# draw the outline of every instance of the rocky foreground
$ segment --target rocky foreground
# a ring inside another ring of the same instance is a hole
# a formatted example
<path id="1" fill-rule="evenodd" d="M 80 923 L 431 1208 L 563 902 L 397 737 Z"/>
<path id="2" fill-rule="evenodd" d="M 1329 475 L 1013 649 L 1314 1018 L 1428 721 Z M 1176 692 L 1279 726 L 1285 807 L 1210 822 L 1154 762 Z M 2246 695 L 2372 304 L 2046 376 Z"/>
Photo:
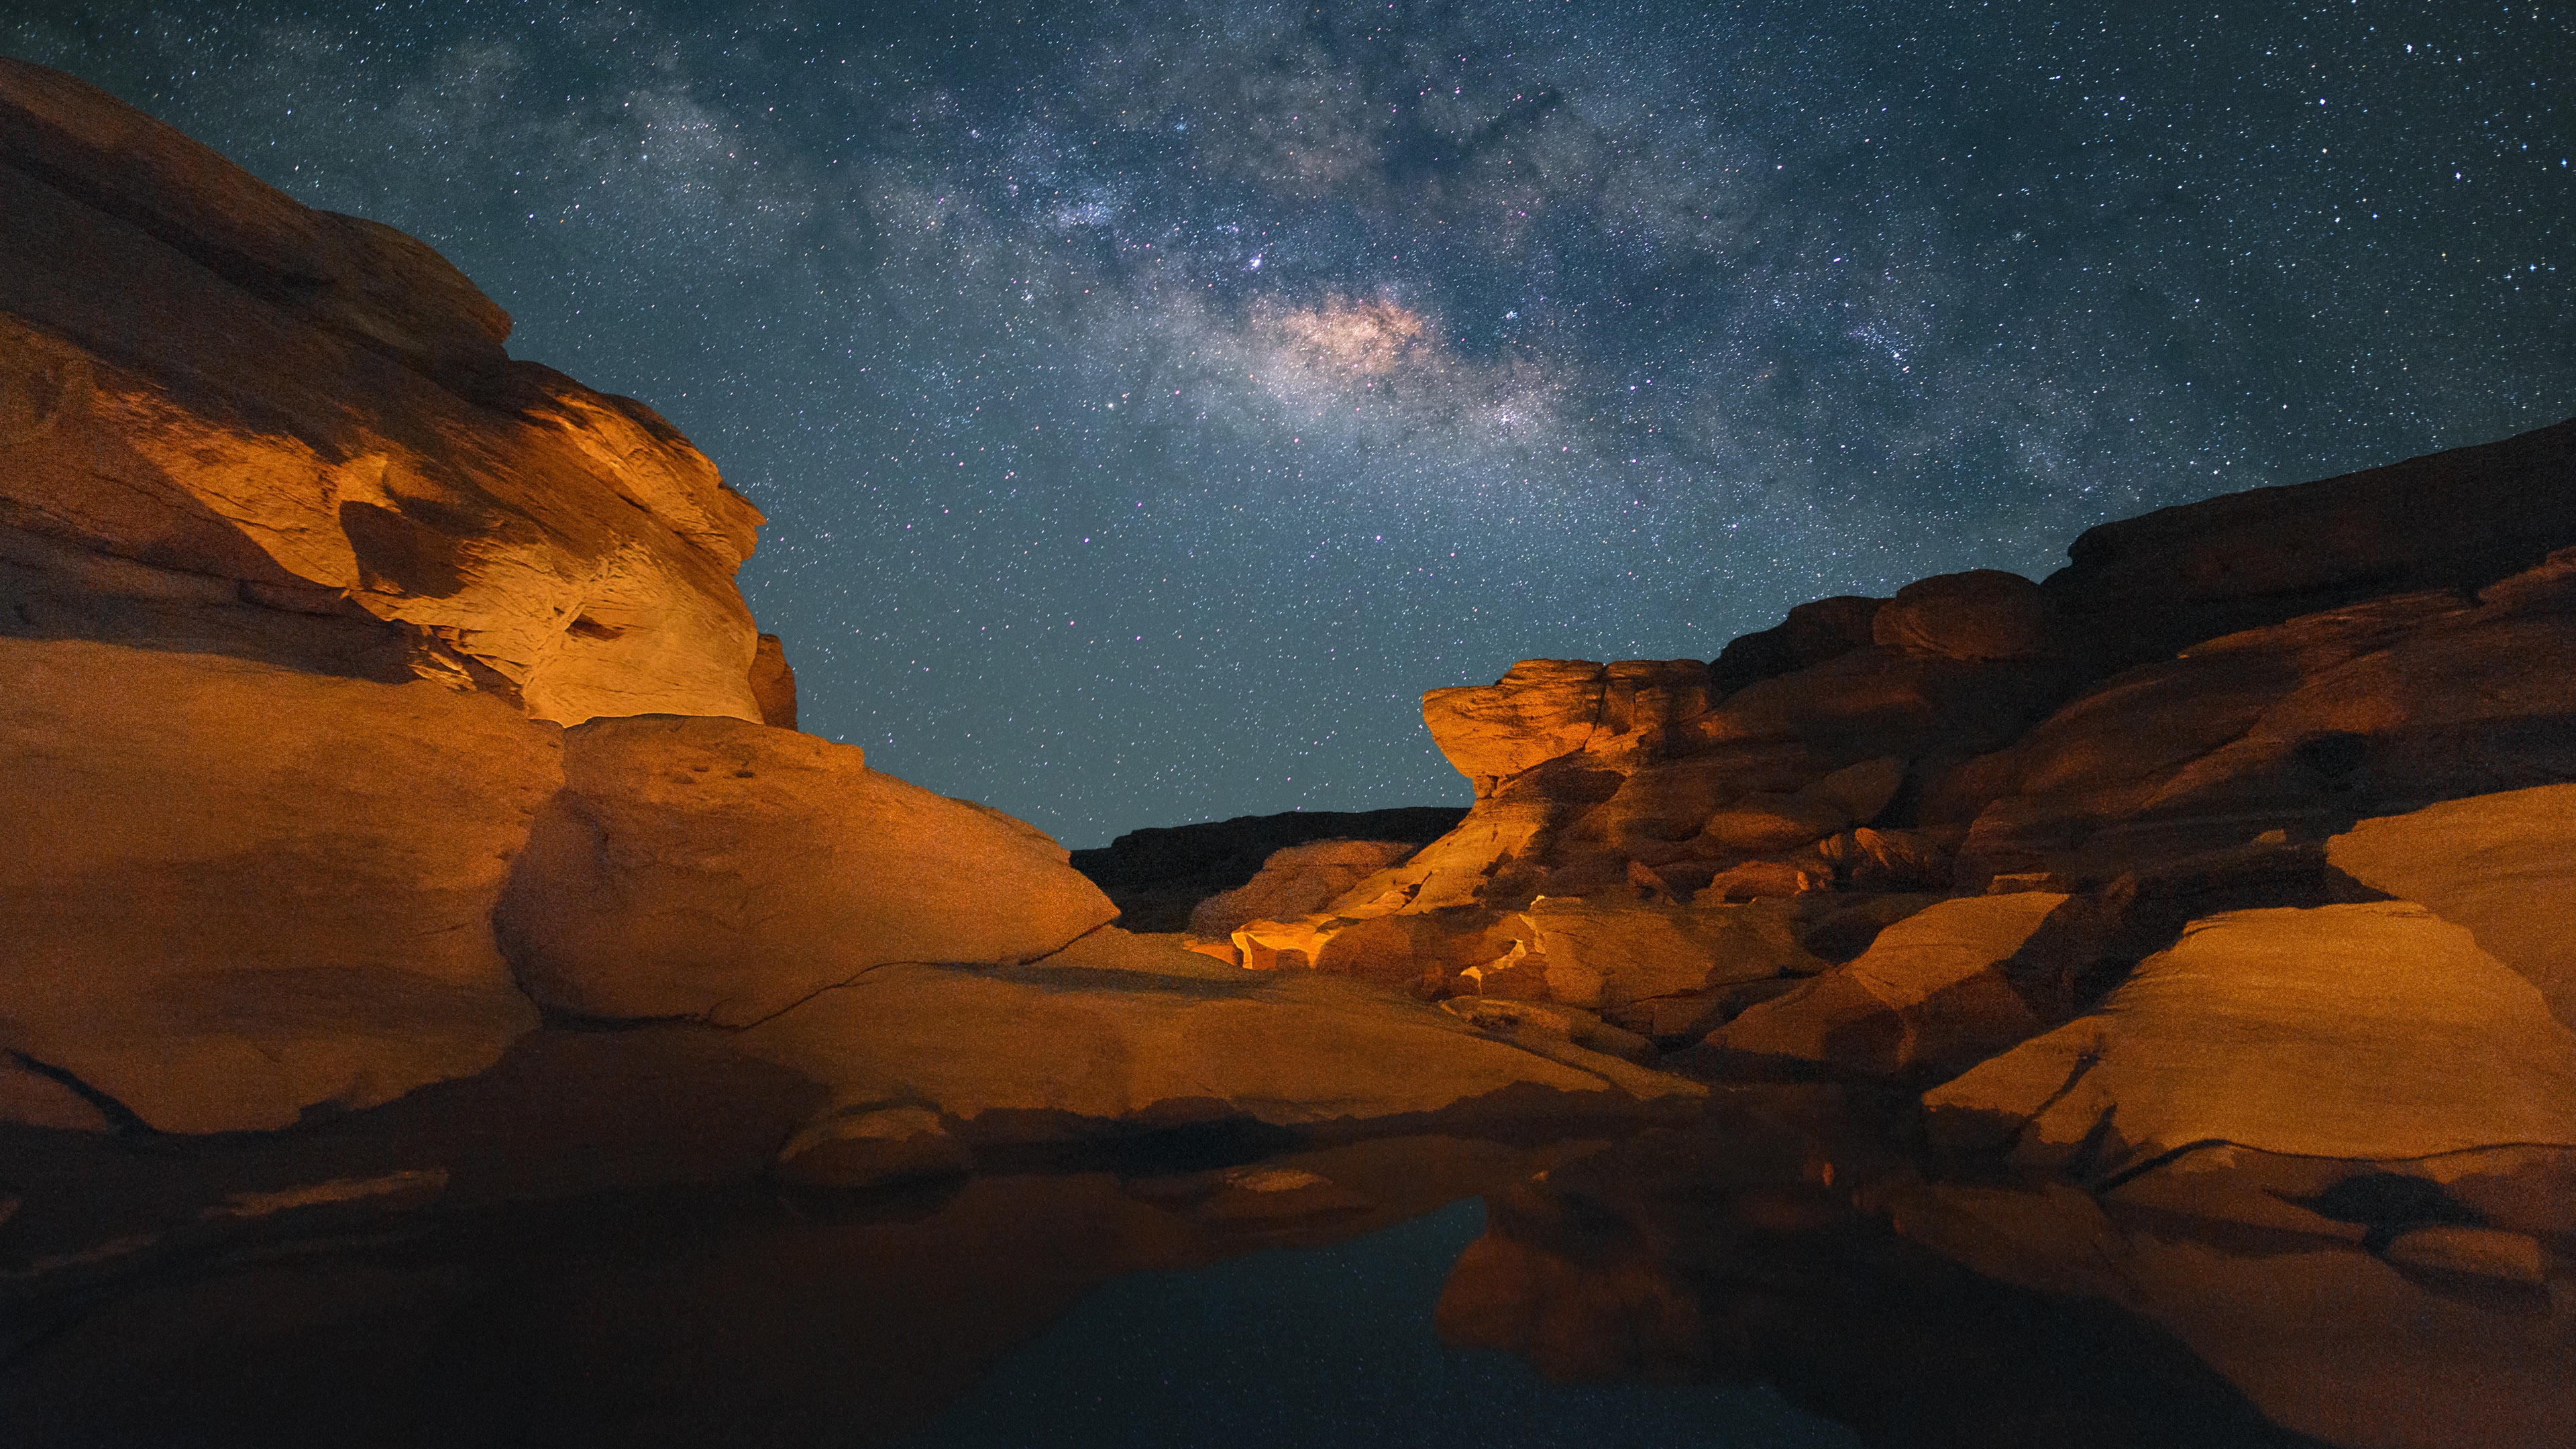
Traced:
<path id="1" fill-rule="evenodd" d="M 1430 733 L 1477 792 L 1474 807 L 1147 831 L 1077 859 L 1030 825 L 871 770 L 860 751 L 795 731 L 793 677 L 732 583 L 761 518 L 653 411 L 506 355 L 507 317 L 426 246 L 375 224 L 306 209 L 170 129 L 65 75 L 0 59 L 0 796 L 22 824 L 0 919 L 0 1305 L 0 1397 L 84 1405 L 71 1364 L 149 1339 L 117 1316 L 136 1285 L 269 1249 L 267 1233 L 434 1233 L 629 1195 L 948 1193 L 1008 1213 L 895 1251 L 969 1256 L 1064 1207 L 1125 1226 L 1062 1282 L 1382 1224 L 1467 1191 L 1490 1195 L 1494 1225 L 1453 1275 L 1443 1330 L 1571 1374 L 1761 1372 L 1859 1422 L 1932 1337 L 1872 1339 L 1862 1298 L 1789 1316 L 1866 1356 L 1839 1379 L 1725 1314 L 1789 1241 L 1848 1286 L 1854 1223 L 1912 1241 L 1886 1268 L 1934 1302 L 2113 1303 L 2189 1347 L 2161 1383 L 2337 1443 L 2576 1442 L 2576 515 L 2576 423 L 2341 478 L 2220 498 L 2092 530 L 2045 583 L 1984 571 L 1810 604 L 1703 661 L 1524 661 L 1495 685 L 1426 695 Z"/>

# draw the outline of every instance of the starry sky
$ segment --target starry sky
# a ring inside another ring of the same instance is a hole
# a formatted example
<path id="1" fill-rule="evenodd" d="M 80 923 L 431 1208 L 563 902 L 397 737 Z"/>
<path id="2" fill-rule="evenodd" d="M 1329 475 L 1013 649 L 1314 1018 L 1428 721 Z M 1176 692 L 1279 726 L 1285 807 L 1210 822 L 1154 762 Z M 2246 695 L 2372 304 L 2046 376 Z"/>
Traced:
<path id="1" fill-rule="evenodd" d="M 770 517 L 742 587 L 799 672 L 804 724 L 937 791 L 983 799 L 1085 847 L 1128 829 L 1247 813 L 1465 801 L 1417 714 L 1422 690 L 1492 680 L 1520 657 L 1705 658 L 1799 602 L 1976 566 L 2044 576 L 2085 526 L 2228 490 L 2300 480 L 2507 435 L 2576 413 L 2576 11 L 2524 4 L 1458 4 L 493 3 L 232 5 L 18 0 L 0 14 L 0 51 L 67 69 L 176 124 L 307 203 L 384 220 L 434 244 L 518 319 L 511 350 L 660 408 Z"/>

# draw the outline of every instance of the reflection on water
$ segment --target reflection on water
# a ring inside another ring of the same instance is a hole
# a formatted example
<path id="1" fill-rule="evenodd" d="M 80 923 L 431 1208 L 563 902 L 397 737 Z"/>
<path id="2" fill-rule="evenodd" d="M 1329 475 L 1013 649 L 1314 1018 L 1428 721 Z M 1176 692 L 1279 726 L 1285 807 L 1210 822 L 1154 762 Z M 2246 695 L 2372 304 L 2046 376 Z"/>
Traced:
<path id="1" fill-rule="evenodd" d="M 1435 1332 L 1433 1308 L 1452 1265 L 1485 1228 L 1485 1206 L 1472 1199 L 1354 1241 L 1324 1248 L 1270 1251 L 1192 1271 L 1138 1274 L 1109 1284 L 996 1367 L 959 1403 L 904 1449 L 1055 1443 L 1262 1446 L 1549 1446 L 1582 1443 L 1625 1446 L 1794 1446 L 1833 1449 L 1860 1443 L 1849 1430 L 1793 1407 L 1765 1387 L 1549 1383 L 1522 1357 L 1443 1346 Z"/>
<path id="2" fill-rule="evenodd" d="M 1824 1087 L 1727 1091 L 1699 1125 L 1604 1141 L 1502 1142 L 1437 1134 L 1310 1146 L 1178 1136 L 891 1196 L 782 1194 L 736 1158 L 616 1156 L 628 1179 L 578 1190 L 579 1156 L 530 1149 L 532 1138 L 396 1132 L 398 1109 L 292 1139 L 198 1144 L 0 1136 L 0 1342 L 0 1443 L 18 1446 L 460 1445 L 1508 1444 L 2513 1446 L 2576 1443 L 2576 1317 L 2560 1244 L 2535 1282 L 2446 1273 L 2381 1257 L 2366 1240 L 2217 1221 L 2184 1187 L 2147 1178 L 2106 1192 L 1928 1178 L 1902 1127 Z M 596 1114 L 549 1140 L 595 1142 L 615 1116 Z M 739 1104 L 707 1141 L 740 1141 Z"/>

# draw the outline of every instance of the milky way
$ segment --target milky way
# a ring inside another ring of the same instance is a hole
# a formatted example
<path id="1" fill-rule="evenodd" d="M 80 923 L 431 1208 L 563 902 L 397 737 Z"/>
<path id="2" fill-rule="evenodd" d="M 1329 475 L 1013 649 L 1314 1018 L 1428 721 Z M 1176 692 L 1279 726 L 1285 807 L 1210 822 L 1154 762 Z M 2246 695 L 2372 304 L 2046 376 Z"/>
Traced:
<path id="1" fill-rule="evenodd" d="M 1770 6 L 751 5 L 123 6 L 91 2 L 0 17 L 0 50 L 67 69 L 182 127 L 308 203 L 388 221 L 436 245 L 518 318 L 512 350 L 661 408 L 770 516 L 743 588 L 799 671 L 806 728 L 865 747 L 878 767 L 1021 814 L 1080 846 L 1129 828 L 1250 812 L 1464 800 L 1418 721 L 1423 689 L 1493 679 L 1518 657 L 1704 658 L 1798 602 L 1975 566 L 2045 575 L 2084 526 L 2221 491 L 2314 477 L 2512 433 L 2576 413 L 2576 28 L 2556 6 Z"/>

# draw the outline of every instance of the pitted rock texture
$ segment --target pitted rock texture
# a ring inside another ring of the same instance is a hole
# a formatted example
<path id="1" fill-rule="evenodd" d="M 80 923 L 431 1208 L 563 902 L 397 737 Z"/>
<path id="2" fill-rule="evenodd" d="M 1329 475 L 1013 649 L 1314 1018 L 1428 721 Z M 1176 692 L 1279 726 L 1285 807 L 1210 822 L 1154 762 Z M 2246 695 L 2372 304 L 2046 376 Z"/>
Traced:
<path id="1" fill-rule="evenodd" d="M 761 517 L 654 411 L 506 355 L 507 316 L 427 246 L 379 224 L 306 208 L 172 129 L 61 72 L 0 58 L 0 535 L 0 633 L 217 653 L 388 683 L 421 674 L 500 693 L 547 721 L 661 711 L 760 718 L 751 680 L 756 633 L 733 579 Z"/>
<path id="2" fill-rule="evenodd" d="M 496 945 L 490 918 L 534 814 L 562 783 L 558 732 L 496 699 L 420 681 L 397 685 L 316 676 L 233 658 L 130 649 L 83 641 L 0 640 L 0 796 L 24 841 L 0 905 L 11 948 L 0 968 L 0 1050 L 68 1075 L 160 1131 L 207 1132 L 287 1127 L 309 1109 L 370 1107 L 423 1084 L 482 1071 L 537 1020 Z M 28 1100 L 34 1083 L 0 1100 Z"/>
<path id="3" fill-rule="evenodd" d="M 540 814 L 496 916 L 500 935 L 530 992 L 545 1005 L 600 1018 L 699 1017 L 723 1026 L 749 1024 L 890 961 L 1022 962 L 1051 953 L 1112 918 L 1115 909 L 1043 831 L 976 803 L 949 799 L 867 768 L 861 750 L 786 730 L 723 718 L 650 716 L 589 722 L 565 733 L 564 791 Z"/>

